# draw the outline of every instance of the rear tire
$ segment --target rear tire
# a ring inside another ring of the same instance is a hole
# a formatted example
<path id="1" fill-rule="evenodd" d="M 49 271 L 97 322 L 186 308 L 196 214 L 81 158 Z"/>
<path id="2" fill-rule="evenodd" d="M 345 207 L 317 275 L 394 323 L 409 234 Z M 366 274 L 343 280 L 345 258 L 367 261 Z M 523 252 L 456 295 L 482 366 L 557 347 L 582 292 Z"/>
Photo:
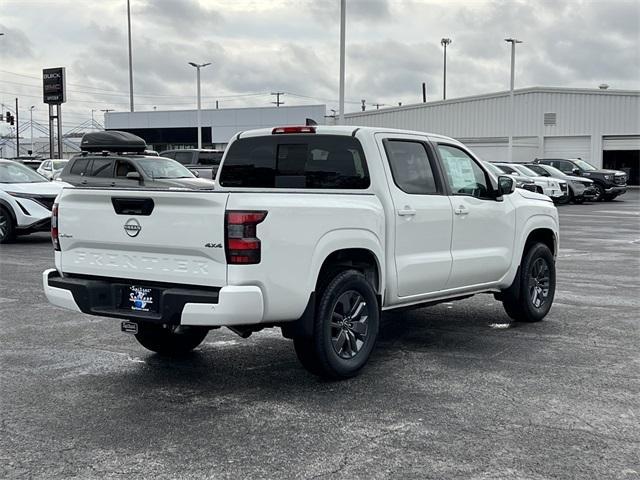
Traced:
<path id="1" fill-rule="evenodd" d="M 0 244 L 9 243 L 15 239 L 15 226 L 12 217 L 5 207 L 0 207 Z"/>
<path id="2" fill-rule="evenodd" d="M 335 274 L 326 284 L 326 288 L 321 291 L 315 314 L 312 338 L 294 338 L 294 345 L 297 356 L 302 365 L 311 373 L 329 379 L 345 379 L 357 375 L 366 363 L 375 345 L 379 326 L 379 310 L 378 301 L 374 290 L 363 274 L 355 270 L 346 270 Z"/>
<path id="3" fill-rule="evenodd" d="M 548 313 L 552 305 L 555 294 L 556 280 L 555 262 L 551 251 L 545 244 L 535 243 L 528 246 L 523 256 L 519 273 L 511 286 L 503 292 L 503 305 L 507 315 L 515 321 L 522 322 L 537 322 L 542 320 Z"/>
<path id="4" fill-rule="evenodd" d="M 604 197 L 604 201 L 608 201 L 606 202 L 613 201 L 616 197 L 616 195 L 605 195 Z"/>
<path id="5" fill-rule="evenodd" d="M 165 328 L 161 325 L 146 323 L 138 323 L 138 332 L 135 336 L 138 342 L 144 347 L 163 356 L 177 356 L 184 355 L 196 348 L 204 339 L 208 333 L 208 329 L 200 327 L 178 326 L 169 327 Z"/>

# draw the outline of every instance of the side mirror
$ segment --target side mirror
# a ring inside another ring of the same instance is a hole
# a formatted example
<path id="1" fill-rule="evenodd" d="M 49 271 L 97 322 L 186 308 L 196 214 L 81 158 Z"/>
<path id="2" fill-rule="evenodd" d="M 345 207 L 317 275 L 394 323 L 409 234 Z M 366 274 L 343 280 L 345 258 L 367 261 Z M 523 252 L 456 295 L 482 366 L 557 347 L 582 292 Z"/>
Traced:
<path id="1" fill-rule="evenodd" d="M 574 167 L 572 170 L 572 173 L 575 175 L 580 175 L 580 169 Z"/>
<path id="2" fill-rule="evenodd" d="M 195 177 L 199 178 L 200 176 L 199 171 L 195 170 L 190 171 L 193 173 Z"/>
<path id="3" fill-rule="evenodd" d="M 140 182 L 142 178 L 141 177 L 140 173 L 136 171 L 132 171 L 127 173 L 126 178 L 132 180 L 136 180 Z"/>
<path id="4" fill-rule="evenodd" d="M 498 197 L 503 195 L 507 195 L 512 194 L 515 190 L 516 186 L 516 182 L 511 177 L 505 176 L 498 176 Z"/>

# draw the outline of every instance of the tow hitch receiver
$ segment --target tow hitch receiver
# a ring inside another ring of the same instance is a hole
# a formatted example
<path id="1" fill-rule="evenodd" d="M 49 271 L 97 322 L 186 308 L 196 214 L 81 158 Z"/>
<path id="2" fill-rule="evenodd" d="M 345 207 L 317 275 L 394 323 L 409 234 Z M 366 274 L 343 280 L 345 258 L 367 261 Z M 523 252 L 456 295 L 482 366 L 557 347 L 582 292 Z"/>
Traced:
<path id="1" fill-rule="evenodd" d="M 121 331 L 127 333 L 133 334 L 137 334 L 138 332 L 138 324 L 134 322 L 126 321 L 122 321 L 121 324 Z"/>

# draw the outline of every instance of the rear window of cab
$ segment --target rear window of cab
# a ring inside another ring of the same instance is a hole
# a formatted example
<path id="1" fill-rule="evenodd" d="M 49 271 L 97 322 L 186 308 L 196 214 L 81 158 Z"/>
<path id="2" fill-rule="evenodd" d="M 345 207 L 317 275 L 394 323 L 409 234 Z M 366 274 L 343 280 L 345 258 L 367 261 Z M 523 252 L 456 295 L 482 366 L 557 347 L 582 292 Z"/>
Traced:
<path id="1" fill-rule="evenodd" d="M 358 140 L 350 136 L 292 134 L 242 138 L 234 142 L 229 148 L 220 177 L 220 185 L 228 187 L 261 188 L 321 189 L 367 189 L 370 184 L 369 174 L 361 144 Z"/>

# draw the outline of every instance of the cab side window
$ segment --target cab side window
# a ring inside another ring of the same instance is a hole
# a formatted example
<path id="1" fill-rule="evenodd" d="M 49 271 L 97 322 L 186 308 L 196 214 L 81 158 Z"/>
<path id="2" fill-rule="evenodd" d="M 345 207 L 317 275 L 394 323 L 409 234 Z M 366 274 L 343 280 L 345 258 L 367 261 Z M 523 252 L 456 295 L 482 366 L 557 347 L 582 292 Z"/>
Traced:
<path id="1" fill-rule="evenodd" d="M 93 177 L 108 178 L 112 177 L 112 160 L 108 158 L 94 158 L 91 169 L 91 176 Z"/>
<path id="2" fill-rule="evenodd" d="M 461 149 L 450 145 L 438 144 L 438 150 L 442 160 L 445 174 L 445 178 L 450 188 L 453 195 L 465 195 L 483 199 L 490 198 L 490 194 L 492 190 L 488 177 L 482 168 L 465 152 Z"/>
<path id="3" fill-rule="evenodd" d="M 116 160 L 116 172 L 115 174 L 116 178 L 126 178 L 128 173 L 137 171 L 133 165 L 129 161 L 123 160 Z"/>
<path id="4" fill-rule="evenodd" d="M 88 158 L 80 158 L 76 159 L 72 166 L 70 170 L 70 174 L 73 175 L 84 175 L 87 169 L 90 159 Z"/>
<path id="5" fill-rule="evenodd" d="M 179 162 L 180 164 L 184 165 L 188 165 L 193 163 L 192 159 L 193 157 L 193 153 L 189 151 L 183 152 L 177 151 L 179 152 L 175 152 L 175 160 Z"/>
<path id="6" fill-rule="evenodd" d="M 389 139 L 384 141 L 385 149 L 395 184 L 404 192 L 410 194 L 437 194 L 439 191 L 431 162 L 428 153 L 424 144 L 417 141 L 394 139 Z"/>

